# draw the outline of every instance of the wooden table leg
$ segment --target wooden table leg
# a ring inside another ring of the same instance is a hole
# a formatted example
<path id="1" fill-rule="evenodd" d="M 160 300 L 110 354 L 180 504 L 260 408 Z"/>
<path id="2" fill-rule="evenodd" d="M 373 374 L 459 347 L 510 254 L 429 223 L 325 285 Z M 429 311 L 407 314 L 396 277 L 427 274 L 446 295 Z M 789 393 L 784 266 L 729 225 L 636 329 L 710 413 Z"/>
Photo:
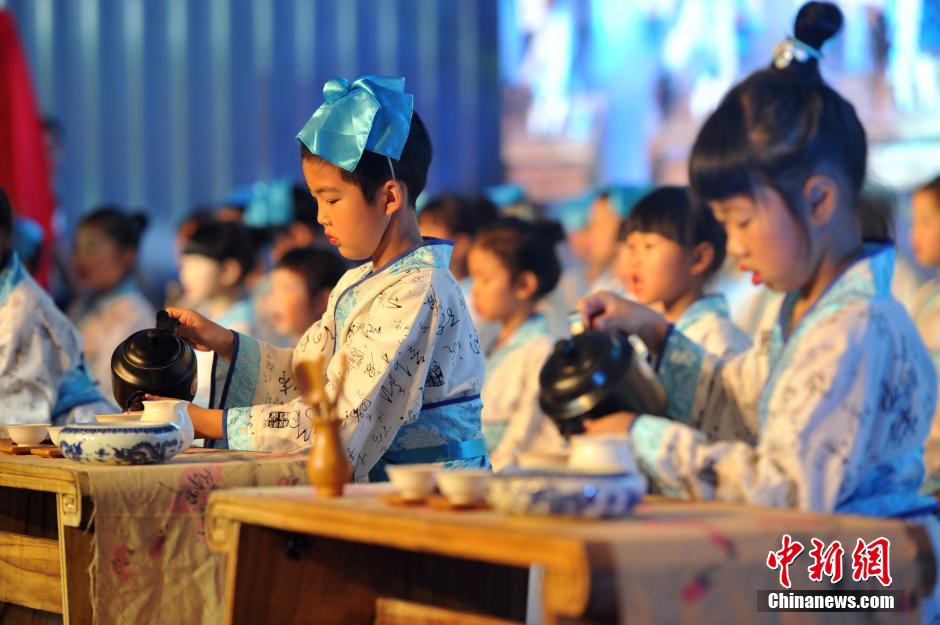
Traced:
<path id="1" fill-rule="evenodd" d="M 516 568 L 310 536 L 289 535 L 279 531 L 253 526 L 241 526 L 236 551 L 230 554 L 228 566 L 235 567 L 234 577 L 230 575 L 229 598 L 226 623 L 233 625 L 288 625 L 315 622 L 321 625 L 374 625 L 377 598 L 388 597 L 446 609 L 522 622 L 525 618 L 528 569 Z"/>
<path id="2" fill-rule="evenodd" d="M 94 554 L 94 540 L 93 528 L 89 527 L 89 518 L 92 506 L 87 502 L 83 507 L 83 517 L 81 527 L 71 527 L 63 525 L 62 518 L 63 495 L 57 495 L 59 550 L 64 625 L 93 625 L 89 568 Z"/>

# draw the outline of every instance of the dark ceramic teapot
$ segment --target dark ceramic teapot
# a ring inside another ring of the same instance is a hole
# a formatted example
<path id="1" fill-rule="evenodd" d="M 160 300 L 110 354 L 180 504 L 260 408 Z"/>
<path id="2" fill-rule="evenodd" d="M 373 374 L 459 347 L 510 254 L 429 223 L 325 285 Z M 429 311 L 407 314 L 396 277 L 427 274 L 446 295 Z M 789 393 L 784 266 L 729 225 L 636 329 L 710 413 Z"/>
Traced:
<path id="1" fill-rule="evenodd" d="M 118 346 L 113 353 L 111 363 L 114 398 L 123 411 L 140 409 L 144 394 L 148 394 L 191 401 L 195 395 L 197 382 L 197 364 L 193 348 L 175 334 L 179 322 L 170 316 L 164 309 L 156 314 L 156 328 L 135 332 Z"/>
<path id="2" fill-rule="evenodd" d="M 625 335 L 610 335 L 596 331 L 587 331 L 556 343 L 554 350 L 542 368 L 539 377 L 540 387 L 539 404 L 564 436 L 582 433 L 584 420 L 597 418 L 619 411 L 665 415 L 666 397 L 664 390 L 647 363 L 636 354 Z"/>

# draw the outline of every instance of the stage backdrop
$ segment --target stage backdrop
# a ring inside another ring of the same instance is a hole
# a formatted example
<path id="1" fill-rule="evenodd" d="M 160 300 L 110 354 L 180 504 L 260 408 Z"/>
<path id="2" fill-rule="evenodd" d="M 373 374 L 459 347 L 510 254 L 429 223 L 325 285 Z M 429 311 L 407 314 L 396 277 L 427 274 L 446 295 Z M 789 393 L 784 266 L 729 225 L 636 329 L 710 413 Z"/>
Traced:
<path id="1" fill-rule="evenodd" d="M 223 201 L 232 189 L 260 180 L 289 176 L 300 179 L 296 133 L 320 101 L 322 84 L 336 74 L 352 78 L 364 73 L 403 75 L 435 142 L 435 156 L 428 187 L 430 192 L 448 189 L 471 191 L 502 179 L 499 157 L 499 100 L 496 1 L 403 0 L 0 0 L 14 15 L 30 63 L 35 89 L 43 111 L 61 120 L 66 132 L 66 148 L 57 177 L 58 200 L 70 222 L 98 203 L 109 201 L 145 208 L 165 230 L 195 205 Z"/>

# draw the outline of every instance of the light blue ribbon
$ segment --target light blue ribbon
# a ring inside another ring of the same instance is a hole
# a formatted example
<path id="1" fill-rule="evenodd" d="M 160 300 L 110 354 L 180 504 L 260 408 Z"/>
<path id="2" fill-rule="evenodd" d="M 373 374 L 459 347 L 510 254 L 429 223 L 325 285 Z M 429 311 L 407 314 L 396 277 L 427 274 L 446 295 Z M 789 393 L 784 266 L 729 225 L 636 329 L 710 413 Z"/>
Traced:
<path id="1" fill-rule="evenodd" d="M 409 133 L 413 108 L 413 96 L 404 92 L 404 79 L 377 75 L 366 75 L 351 84 L 344 78 L 335 78 L 328 81 L 323 88 L 325 101 L 311 117 L 297 135 L 297 139 L 312 153 L 347 171 L 354 171 L 365 149 L 395 160 L 399 160 Z"/>

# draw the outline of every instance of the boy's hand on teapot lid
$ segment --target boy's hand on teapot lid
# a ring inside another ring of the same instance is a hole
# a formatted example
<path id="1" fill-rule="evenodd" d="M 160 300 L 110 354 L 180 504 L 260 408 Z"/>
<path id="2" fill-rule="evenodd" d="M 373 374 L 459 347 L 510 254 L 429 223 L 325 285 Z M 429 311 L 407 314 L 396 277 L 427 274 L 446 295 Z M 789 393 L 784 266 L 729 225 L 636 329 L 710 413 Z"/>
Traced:
<path id="1" fill-rule="evenodd" d="M 194 311 L 187 309 L 169 307 L 165 309 L 169 315 L 179 321 L 179 325 L 177 329 L 177 335 L 186 341 L 196 349 L 202 351 L 214 351 L 226 358 L 230 357 L 234 341 L 232 332 Z"/>
<path id="2" fill-rule="evenodd" d="M 603 331 L 623 330 L 629 332 L 625 325 L 633 304 L 608 291 L 600 291 L 582 298 L 579 303 L 579 309 L 586 328 Z"/>

